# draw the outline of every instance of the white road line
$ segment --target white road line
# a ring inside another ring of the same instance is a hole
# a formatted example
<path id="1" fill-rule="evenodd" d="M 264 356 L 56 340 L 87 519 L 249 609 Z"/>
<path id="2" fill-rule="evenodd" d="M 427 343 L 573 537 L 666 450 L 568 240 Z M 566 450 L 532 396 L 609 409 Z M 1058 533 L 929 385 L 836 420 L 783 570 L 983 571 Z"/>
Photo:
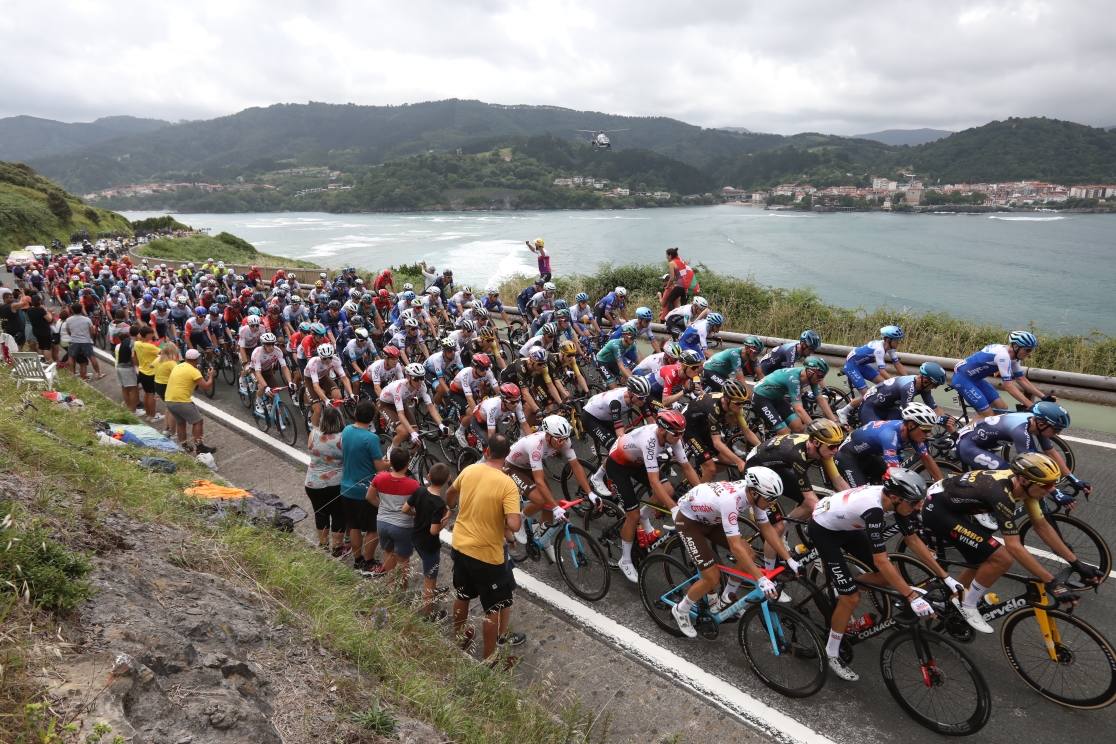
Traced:
<path id="1" fill-rule="evenodd" d="M 1063 439 L 1069 441 L 1103 448 L 1116 450 L 1116 444 L 1066 435 L 1061 433 L 1059 436 Z"/>

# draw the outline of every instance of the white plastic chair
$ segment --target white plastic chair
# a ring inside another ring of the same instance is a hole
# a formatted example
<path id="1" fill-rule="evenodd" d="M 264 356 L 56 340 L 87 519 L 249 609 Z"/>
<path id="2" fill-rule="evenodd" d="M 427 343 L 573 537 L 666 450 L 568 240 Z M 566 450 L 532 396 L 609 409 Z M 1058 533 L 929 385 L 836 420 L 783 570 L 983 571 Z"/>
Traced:
<path id="1" fill-rule="evenodd" d="M 24 385 L 35 387 L 43 387 L 47 390 L 54 390 L 57 373 L 57 364 L 53 362 L 44 366 L 42 357 L 36 352 L 17 352 L 12 354 L 13 362 L 12 377 L 16 382 L 17 390 Z"/>

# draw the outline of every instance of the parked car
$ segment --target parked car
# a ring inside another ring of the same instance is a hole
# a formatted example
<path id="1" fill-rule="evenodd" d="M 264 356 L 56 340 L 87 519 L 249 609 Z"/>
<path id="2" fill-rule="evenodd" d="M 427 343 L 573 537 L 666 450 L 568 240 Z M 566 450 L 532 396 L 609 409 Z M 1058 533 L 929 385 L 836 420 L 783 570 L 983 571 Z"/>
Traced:
<path id="1" fill-rule="evenodd" d="M 40 245 L 29 245 L 25 247 L 25 249 L 35 255 L 36 259 L 42 264 L 44 265 L 49 262 L 51 255 L 50 250 L 44 246 Z"/>
<path id="2" fill-rule="evenodd" d="M 26 267 L 36 262 L 35 254 L 28 250 L 17 250 L 11 252 L 7 257 L 5 263 L 6 268 L 9 272 L 16 266 L 21 265 Z"/>

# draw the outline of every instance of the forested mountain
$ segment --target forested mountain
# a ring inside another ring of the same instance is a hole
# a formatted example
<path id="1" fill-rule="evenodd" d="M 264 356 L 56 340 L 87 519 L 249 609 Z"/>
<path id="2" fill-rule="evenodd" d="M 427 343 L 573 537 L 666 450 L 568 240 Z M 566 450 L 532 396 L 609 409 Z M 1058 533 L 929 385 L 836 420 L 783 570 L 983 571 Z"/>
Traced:
<path id="1" fill-rule="evenodd" d="M 920 145 L 939 140 L 952 134 L 953 131 L 928 128 L 919 128 L 917 129 L 889 129 L 876 132 L 854 135 L 854 138 L 871 140 L 894 146 L 913 145 Z"/>
<path id="2" fill-rule="evenodd" d="M 106 117 L 87 123 L 68 123 L 28 116 L 0 118 L 0 160 L 25 160 L 62 154 L 119 137 L 150 132 L 168 125 L 166 121 L 125 116 Z"/>

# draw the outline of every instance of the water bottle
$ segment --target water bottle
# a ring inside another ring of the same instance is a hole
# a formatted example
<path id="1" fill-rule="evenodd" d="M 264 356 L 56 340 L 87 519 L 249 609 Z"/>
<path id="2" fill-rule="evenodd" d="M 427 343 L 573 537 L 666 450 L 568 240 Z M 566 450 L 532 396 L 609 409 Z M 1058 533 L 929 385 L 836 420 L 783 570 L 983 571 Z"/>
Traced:
<path id="1" fill-rule="evenodd" d="M 553 524 L 547 525 L 537 524 L 537 528 L 536 539 L 543 548 L 548 547 L 562 530 Z"/>
<path id="2" fill-rule="evenodd" d="M 874 618 L 871 614 L 866 612 L 863 616 L 858 619 L 851 619 L 846 630 L 847 633 L 857 633 L 871 628 L 874 624 Z"/>

